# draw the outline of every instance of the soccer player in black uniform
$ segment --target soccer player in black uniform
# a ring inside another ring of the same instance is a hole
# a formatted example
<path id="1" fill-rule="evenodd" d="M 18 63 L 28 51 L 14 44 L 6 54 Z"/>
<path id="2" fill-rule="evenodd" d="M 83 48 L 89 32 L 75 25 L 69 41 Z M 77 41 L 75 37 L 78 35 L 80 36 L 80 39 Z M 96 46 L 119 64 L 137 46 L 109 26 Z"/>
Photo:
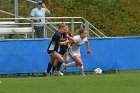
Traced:
<path id="1" fill-rule="evenodd" d="M 67 49 L 70 48 L 70 44 L 68 42 L 67 44 L 61 45 L 60 44 L 60 49 L 59 54 L 63 56 L 61 57 L 65 57 L 65 64 L 67 64 L 69 59 L 69 56 L 67 52 Z M 68 31 L 68 25 L 67 27 L 67 32 L 63 33 L 61 38 L 60 39 L 61 42 L 63 42 L 67 41 L 68 37 L 67 39 L 67 35 L 71 36 L 72 38 L 72 34 Z M 58 63 L 57 59 L 53 66 L 52 72 L 53 74 L 55 70 L 57 67 L 57 70 L 61 70 L 60 69 L 60 67 L 62 63 L 58 62 L 60 63 Z M 58 68 L 58 67 L 59 67 L 59 68 Z"/>
<path id="2" fill-rule="evenodd" d="M 62 43 L 61 39 L 63 36 L 63 35 L 67 30 L 67 26 L 66 25 L 62 23 L 62 24 L 59 25 L 59 30 L 55 32 L 53 36 L 51 41 L 50 42 L 50 43 L 48 47 L 48 53 L 50 57 L 50 62 L 48 64 L 47 70 L 46 74 L 49 75 L 50 75 L 50 71 L 56 59 L 58 62 L 59 63 L 64 61 L 64 60 L 62 56 L 58 53 L 58 49 L 60 45 L 64 45 L 70 42 L 69 41 L 68 39 L 63 42 Z M 58 69 L 57 70 L 58 74 L 59 75 L 63 76 L 63 73 Z M 57 65 L 57 68 L 59 68 L 60 68 L 61 65 Z"/>

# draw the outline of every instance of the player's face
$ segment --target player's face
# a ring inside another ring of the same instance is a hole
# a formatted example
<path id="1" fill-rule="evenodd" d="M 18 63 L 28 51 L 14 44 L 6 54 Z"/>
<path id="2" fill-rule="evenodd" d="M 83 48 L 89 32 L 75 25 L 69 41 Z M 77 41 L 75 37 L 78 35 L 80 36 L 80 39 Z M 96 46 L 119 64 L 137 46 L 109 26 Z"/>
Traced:
<path id="1" fill-rule="evenodd" d="M 66 32 L 69 32 L 69 28 L 67 26 L 66 28 Z"/>
<path id="2" fill-rule="evenodd" d="M 87 37 L 87 31 L 83 31 L 85 32 L 81 33 L 81 37 L 83 38 Z"/>
<path id="3" fill-rule="evenodd" d="M 39 3 L 38 6 L 38 8 L 42 8 L 42 3 Z"/>
<path id="4" fill-rule="evenodd" d="M 67 32 L 67 28 L 68 30 L 67 26 L 63 28 L 62 29 L 63 34 L 65 32 Z"/>

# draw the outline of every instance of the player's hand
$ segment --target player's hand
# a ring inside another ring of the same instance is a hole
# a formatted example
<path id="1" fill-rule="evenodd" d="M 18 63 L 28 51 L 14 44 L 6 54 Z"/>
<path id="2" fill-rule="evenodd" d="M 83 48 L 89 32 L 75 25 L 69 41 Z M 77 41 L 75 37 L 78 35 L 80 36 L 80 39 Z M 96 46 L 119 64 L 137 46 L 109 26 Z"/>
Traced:
<path id="1" fill-rule="evenodd" d="M 69 42 L 68 38 L 66 42 L 69 43 L 70 41 Z"/>
<path id="2" fill-rule="evenodd" d="M 88 49 L 87 54 L 91 54 L 90 55 L 93 53 L 89 50 Z"/>
<path id="3" fill-rule="evenodd" d="M 38 19 L 34 19 L 34 22 L 40 22 L 42 20 Z"/>
<path id="4" fill-rule="evenodd" d="M 68 37 L 70 37 L 68 33 L 66 33 L 66 37 L 70 38 Z"/>
<path id="5" fill-rule="evenodd" d="M 42 7 L 45 8 L 46 8 L 45 4 L 42 4 Z"/>

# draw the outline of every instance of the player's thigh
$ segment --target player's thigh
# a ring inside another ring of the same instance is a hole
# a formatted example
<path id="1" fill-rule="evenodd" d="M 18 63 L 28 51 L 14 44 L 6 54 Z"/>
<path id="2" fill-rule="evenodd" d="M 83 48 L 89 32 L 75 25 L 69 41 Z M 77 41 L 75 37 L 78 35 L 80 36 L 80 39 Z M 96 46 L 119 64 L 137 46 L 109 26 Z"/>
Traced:
<path id="1" fill-rule="evenodd" d="M 55 58 L 51 56 L 50 57 L 50 64 L 54 64 L 55 60 Z"/>
<path id="2" fill-rule="evenodd" d="M 56 59 L 59 61 L 57 62 L 63 62 L 64 60 L 62 56 L 56 52 L 54 52 L 51 56 Z"/>
<path id="3" fill-rule="evenodd" d="M 72 57 L 75 62 L 76 62 L 78 66 L 82 66 L 83 64 L 83 63 L 79 55 L 76 55 Z"/>
<path id="4" fill-rule="evenodd" d="M 57 66 L 58 60 L 55 60 L 54 64 L 53 65 L 55 68 Z"/>

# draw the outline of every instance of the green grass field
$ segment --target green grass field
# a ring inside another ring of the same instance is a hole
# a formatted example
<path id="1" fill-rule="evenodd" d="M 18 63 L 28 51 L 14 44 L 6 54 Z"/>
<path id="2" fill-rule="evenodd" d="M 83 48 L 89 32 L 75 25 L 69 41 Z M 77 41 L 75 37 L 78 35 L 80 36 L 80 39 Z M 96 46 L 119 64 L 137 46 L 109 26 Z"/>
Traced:
<path id="1" fill-rule="evenodd" d="M 86 75 L 85 77 L 81 76 L 67 76 L 59 77 L 61 76 L 43 77 L 37 77 L 11 78 L 0 78 L 1 83 L 0 84 L 0 93 L 140 93 L 140 88 L 139 90 L 140 84 L 140 74 L 138 73 L 125 73 L 121 74 L 112 74 L 94 75 Z"/>

